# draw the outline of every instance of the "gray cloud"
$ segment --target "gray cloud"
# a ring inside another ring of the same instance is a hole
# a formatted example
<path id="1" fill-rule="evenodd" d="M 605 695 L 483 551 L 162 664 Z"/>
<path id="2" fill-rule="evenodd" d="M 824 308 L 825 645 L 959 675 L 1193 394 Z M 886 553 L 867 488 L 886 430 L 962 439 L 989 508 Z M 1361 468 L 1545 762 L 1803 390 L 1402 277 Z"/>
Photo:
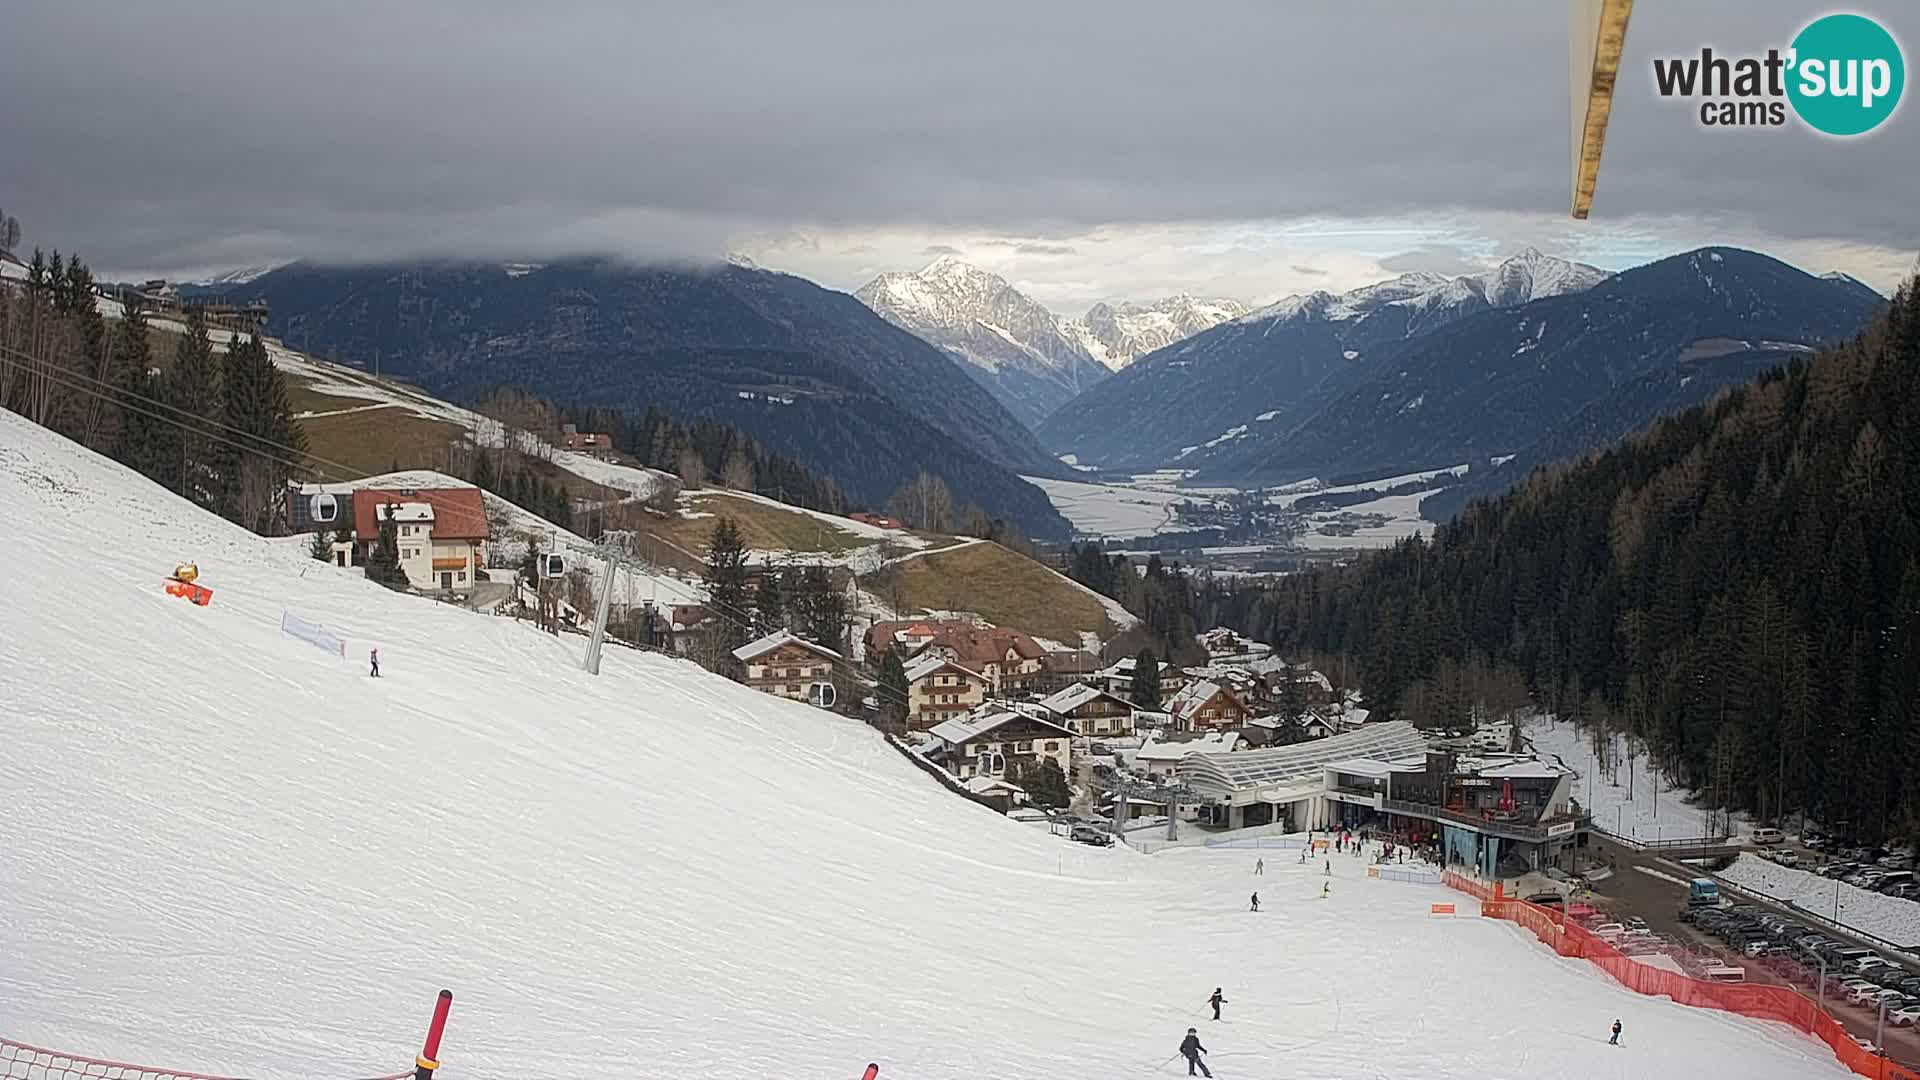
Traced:
<path id="1" fill-rule="evenodd" d="M 1290 268 L 1294 273 L 1310 277 L 1323 277 L 1328 275 L 1329 271 L 1319 268 L 1298 264 L 1290 264 Z"/>
<path id="2" fill-rule="evenodd" d="M 949 244 L 932 244 L 921 248 L 920 254 L 929 257 L 937 257 L 945 255 L 958 256 L 962 254 L 959 248 Z"/>
<path id="3" fill-rule="evenodd" d="M 1434 215 L 1507 215 L 1521 235 L 1564 218 L 1567 185 L 1566 10 L 1558 4 L 1511 0 L 1459 8 L 1369 0 L 1327 6 L 1232 0 L 1209 5 L 1127 4 L 1124 19 L 1105 4 L 981 0 L 965 5 L 727 1 L 675 6 L 591 0 L 524 5 L 492 0 L 343 1 L 322 5 L 205 0 L 173 5 L 10 4 L 0 42 L 0 99 L 8 102 L 0 196 L 36 243 L 84 252 L 99 267 L 234 266 L 302 256 L 346 261 L 434 254 L 545 257 L 574 251 L 644 257 L 720 255 L 746 234 L 898 228 L 992 231 L 1028 244 L 1097 227 L 1341 217 L 1422 221 Z M 1920 162 L 1912 103 L 1879 136 L 1841 144 L 1798 130 L 1704 132 L 1687 105 L 1656 99 L 1650 57 L 1781 45 L 1813 9 L 1788 0 L 1714 0 L 1637 9 L 1595 208 L 1603 221 L 1653 215 L 1812 243 L 1920 247 L 1909 189 Z M 1882 6 L 1897 35 L 1920 42 L 1920 18 Z"/>
<path id="4" fill-rule="evenodd" d="M 1412 272 L 1429 272 L 1453 275 L 1475 272 L 1483 268 L 1483 264 L 1470 256 L 1458 246 L 1441 244 L 1429 244 L 1382 259 L 1379 265 L 1384 269 L 1397 273 Z"/>
<path id="5" fill-rule="evenodd" d="M 1014 247 L 1014 251 L 1019 254 L 1032 255 L 1073 255 L 1078 250 L 1069 244 L 1030 241 L 1018 244 Z"/>

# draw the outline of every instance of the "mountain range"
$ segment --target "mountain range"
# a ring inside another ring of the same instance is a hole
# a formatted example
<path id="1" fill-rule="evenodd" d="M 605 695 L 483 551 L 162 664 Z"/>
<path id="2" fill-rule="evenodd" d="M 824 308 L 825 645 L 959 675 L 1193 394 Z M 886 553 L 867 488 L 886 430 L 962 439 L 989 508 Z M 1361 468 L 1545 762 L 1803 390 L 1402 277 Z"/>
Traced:
<path id="1" fill-rule="evenodd" d="M 1480 468 L 1500 457 L 1500 473 L 1511 483 L 1534 465 L 1582 452 L 1638 429 L 1663 412 L 1696 404 L 1719 391 L 1860 330 L 1884 301 L 1856 282 L 1817 278 L 1768 256 L 1716 246 L 1678 255 L 1622 272 L 1588 288 L 1481 311 L 1361 356 L 1290 406 L 1186 457 L 1182 463 L 1212 482 L 1264 483 L 1317 475 L 1390 475 L 1469 462 Z"/>
<path id="2" fill-rule="evenodd" d="M 854 294 L 885 319 L 948 352 L 976 380 L 1028 426 L 1037 425 L 1052 412 L 1140 356 L 1242 313 L 1237 302 L 1175 296 L 1147 306 L 1097 304 L 1079 319 L 1062 319 L 997 275 L 946 254 L 919 271 L 882 273 Z"/>
<path id="3" fill-rule="evenodd" d="M 1592 266 L 1550 257 L 1529 249 L 1485 274 L 1451 278 L 1431 272 L 1410 273 L 1343 294 L 1317 292 L 1287 298 L 1156 351 L 1053 413 L 1037 430 L 1049 450 L 1088 462 L 1116 468 L 1152 468 L 1176 462 L 1249 433 L 1252 429 L 1339 387 L 1365 357 L 1468 316 L 1589 288 L 1608 276 Z"/>
<path id="4" fill-rule="evenodd" d="M 643 267 L 601 259 L 569 259 L 540 264 L 423 264 L 365 267 L 285 266 L 248 282 L 244 294 L 269 302 L 272 332 L 307 351 L 365 363 L 454 400 L 472 400 L 501 385 L 520 386 L 558 401 L 641 410 L 654 405 L 683 418 L 713 417 L 836 481 L 854 500 L 876 507 L 922 470 L 944 477 L 960 505 L 975 504 L 1041 538 L 1065 536 L 1068 527 L 1040 490 L 1018 477 L 1062 472 L 1025 426 L 940 350 L 886 322 L 856 300 L 793 276 L 737 265 L 685 268 Z"/>

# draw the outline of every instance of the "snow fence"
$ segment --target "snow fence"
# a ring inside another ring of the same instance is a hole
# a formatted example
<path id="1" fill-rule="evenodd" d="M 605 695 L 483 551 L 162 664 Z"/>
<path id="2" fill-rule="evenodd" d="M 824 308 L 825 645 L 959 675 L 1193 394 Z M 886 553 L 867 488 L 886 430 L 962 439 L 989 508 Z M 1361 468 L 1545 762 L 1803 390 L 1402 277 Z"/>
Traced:
<path id="1" fill-rule="evenodd" d="M 233 1080 L 229 1078 L 175 1069 L 130 1064 L 81 1056 L 0 1039 L 0 1076 L 10 1080 Z M 374 1079 L 379 1080 L 409 1080 L 417 1074 L 414 1069 Z"/>
<path id="2" fill-rule="evenodd" d="M 283 610 L 281 629 L 283 633 L 312 644 L 343 659 L 346 653 L 344 639 L 326 630 L 324 626 L 301 619 L 290 612 Z"/>
<path id="3" fill-rule="evenodd" d="M 1519 924 L 1563 956 L 1585 959 L 1628 988 L 1642 994 L 1668 997 L 1677 1003 L 1790 1024 L 1827 1043 L 1839 1061 L 1860 1076 L 1883 1080 L 1920 1080 L 1920 1074 L 1858 1045 L 1842 1024 L 1805 995 L 1780 986 L 1712 982 L 1638 963 L 1560 912 L 1506 897 L 1502 889 L 1449 870 L 1442 876 L 1446 885 L 1480 899 L 1481 915 Z"/>

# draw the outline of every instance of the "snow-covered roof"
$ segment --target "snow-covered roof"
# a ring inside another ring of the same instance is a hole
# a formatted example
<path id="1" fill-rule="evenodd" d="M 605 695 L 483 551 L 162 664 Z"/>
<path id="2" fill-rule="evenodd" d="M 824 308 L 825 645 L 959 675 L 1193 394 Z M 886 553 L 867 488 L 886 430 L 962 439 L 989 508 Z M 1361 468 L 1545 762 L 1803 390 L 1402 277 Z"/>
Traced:
<path id="1" fill-rule="evenodd" d="M 976 679 L 985 680 L 983 676 L 953 661 L 947 660 L 937 655 L 924 655 L 905 665 L 904 669 L 908 683 L 916 682 L 937 671 L 949 667 L 962 672 Z"/>
<path id="2" fill-rule="evenodd" d="M 1393 721 L 1320 739 L 1286 746 L 1227 754 L 1206 754 L 1188 758 L 1181 766 L 1182 778 L 1216 789 L 1231 790 L 1319 777 L 1328 764 L 1356 759 L 1391 760 L 1425 754 L 1427 739 L 1407 721 Z"/>
<path id="3" fill-rule="evenodd" d="M 1051 712 L 1062 713 L 1069 711 L 1097 698 L 1112 695 L 1096 687 L 1082 683 L 1076 683 L 1042 699 L 1039 704 Z"/>
<path id="4" fill-rule="evenodd" d="M 1239 736 L 1233 732 L 1215 732 L 1196 739 L 1176 742 L 1162 741 L 1151 741 L 1144 743 L 1134 755 L 1137 760 L 1158 761 L 1179 761 L 1191 754 L 1229 753 L 1239 741 Z"/>
<path id="5" fill-rule="evenodd" d="M 737 648 L 732 654 L 736 659 L 746 662 L 786 645 L 798 645 L 808 650 L 837 660 L 842 658 L 839 653 L 797 636 L 786 630 L 780 630 Z"/>
<path id="6" fill-rule="evenodd" d="M 1477 775 L 1487 778 L 1514 779 L 1556 779 L 1570 771 L 1545 761 L 1535 759 L 1531 760 L 1515 761 L 1496 766 L 1480 769 Z"/>
<path id="7" fill-rule="evenodd" d="M 1217 694 L 1225 692 L 1225 688 L 1210 680 L 1200 680 L 1186 685 L 1167 703 L 1167 711 L 1180 719 L 1188 719 Z"/>
<path id="8" fill-rule="evenodd" d="M 962 786 L 969 791 L 978 794 L 1016 793 L 1024 794 L 1026 789 L 999 778 L 984 776 L 974 776 L 962 782 Z"/>
<path id="9" fill-rule="evenodd" d="M 959 745 L 989 733 L 1011 722 L 1022 721 L 1038 724 L 1051 729 L 1064 737 L 1071 738 L 1073 733 L 1064 728 L 1045 720 L 1014 712 L 1002 711 L 970 715 L 947 720 L 929 729 L 929 734 L 949 745 Z"/>
<path id="10" fill-rule="evenodd" d="M 392 504 L 376 504 L 375 513 L 378 520 L 391 520 L 397 522 L 432 522 L 435 516 L 433 507 L 430 503 L 409 501 Z"/>
<path id="11" fill-rule="evenodd" d="M 1325 768 L 1349 775 L 1376 778 L 1385 778 L 1395 771 L 1403 771 L 1424 762 L 1424 757 L 1402 757 L 1386 761 L 1379 758 L 1354 758 L 1328 763 Z"/>

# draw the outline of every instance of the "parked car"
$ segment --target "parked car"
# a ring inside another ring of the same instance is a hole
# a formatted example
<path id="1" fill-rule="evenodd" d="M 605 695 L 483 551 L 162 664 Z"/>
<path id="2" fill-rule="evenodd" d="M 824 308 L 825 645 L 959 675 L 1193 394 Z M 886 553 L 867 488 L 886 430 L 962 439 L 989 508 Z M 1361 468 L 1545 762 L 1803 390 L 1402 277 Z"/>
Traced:
<path id="1" fill-rule="evenodd" d="M 1753 830 L 1752 835 L 1752 842 L 1758 845 L 1773 845 L 1784 841 L 1784 833 L 1780 829 L 1772 827 L 1760 827 Z"/>
<path id="2" fill-rule="evenodd" d="M 1895 988 L 1912 976 L 1905 968 L 1891 965 L 1884 967 L 1877 967 L 1869 969 L 1861 976 L 1884 987 Z"/>
<path id="3" fill-rule="evenodd" d="M 1072 826 L 1069 836 L 1072 841 L 1097 846 L 1110 846 L 1115 842 L 1113 836 L 1105 830 L 1091 825 L 1082 824 Z"/>
<path id="4" fill-rule="evenodd" d="M 1887 1013 L 1887 1023 L 1897 1027 L 1910 1027 L 1920 1020 L 1920 1003 L 1903 1007 L 1897 1010 L 1892 1010 Z"/>
<path id="5" fill-rule="evenodd" d="M 1849 1002 L 1855 1004 L 1862 1004 L 1868 996 L 1879 993 L 1883 989 L 1863 979 L 1847 979 L 1841 983 L 1839 994 Z"/>

